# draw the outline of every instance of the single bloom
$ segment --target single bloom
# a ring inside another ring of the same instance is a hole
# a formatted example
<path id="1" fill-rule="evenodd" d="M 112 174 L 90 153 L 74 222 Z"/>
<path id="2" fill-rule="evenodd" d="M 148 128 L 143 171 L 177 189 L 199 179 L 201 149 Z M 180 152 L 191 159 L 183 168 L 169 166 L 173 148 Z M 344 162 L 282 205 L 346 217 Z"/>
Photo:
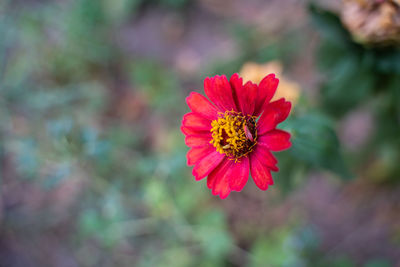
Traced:
<path id="1" fill-rule="evenodd" d="M 207 177 L 207 185 L 214 195 L 218 195 L 222 199 L 226 198 L 232 190 L 241 191 L 247 182 L 250 173 L 256 185 L 262 190 L 267 190 L 268 186 L 274 184 L 270 171 L 278 171 L 277 161 L 271 151 L 281 151 L 287 149 L 291 146 L 289 133 L 275 127 L 287 118 L 291 109 L 291 103 L 282 98 L 272 102 L 271 101 L 276 91 L 279 81 L 274 74 L 269 74 L 257 85 L 250 81 L 243 84 L 243 79 L 237 74 L 233 74 L 228 82 L 226 75 L 209 77 L 204 80 L 204 89 L 208 99 L 199 93 L 193 92 L 185 99 L 192 112 L 185 114 L 183 118 L 181 129 L 185 136 L 185 144 L 191 148 L 187 154 L 187 164 L 194 167 L 192 173 L 197 181 Z"/>

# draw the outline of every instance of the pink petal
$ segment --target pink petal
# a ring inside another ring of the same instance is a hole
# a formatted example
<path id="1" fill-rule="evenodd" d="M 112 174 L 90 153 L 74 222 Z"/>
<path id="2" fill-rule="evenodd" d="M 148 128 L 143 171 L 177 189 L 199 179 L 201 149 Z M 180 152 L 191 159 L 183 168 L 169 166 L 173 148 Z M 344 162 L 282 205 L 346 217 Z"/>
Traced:
<path id="1" fill-rule="evenodd" d="M 231 163 L 231 161 L 227 158 L 226 158 L 208 175 L 207 180 L 207 187 L 211 190 L 214 186 L 215 181 L 219 178 L 223 176 L 228 165 L 229 167 Z"/>
<path id="2" fill-rule="evenodd" d="M 257 116 L 262 113 L 263 107 L 263 106 L 271 100 L 276 91 L 279 81 L 279 79 L 275 78 L 275 74 L 269 74 L 261 81 L 258 87 L 259 88 L 258 93 L 258 95 L 255 110 L 254 115 Z"/>
<path id="3" fill-rule="evenodd" d="M 225 75 L 219 76 L 218 75 L 211 78 L 207 77 L 204 81 L 204 86 L 205 92 L 209 99 L 218 107 L 221 112 L 224 112 L 228 110 L 232 110 L 237 111 L 237 108 L 233 96 L 233 91 Z"/>
<path id="4" fill-rule="evenodd" d="M 207 134 L 203 134 L 187 135 L 185 138 L 185 144 L 190 147 L 197 147 L 204 146 L 210 144 L 211 139 L 212 141 L 211 133 L 205 133 Z"/>
<path id="5" fill-rule="evenodd" d="M 189 135 L 196 134 L 199 132 L 193 129 L 189 128 L 188 128 L 182 125 L 180 129 L 181 129 L 181 130 L 184 135 Z"/>
<path id="6" fill-rule="evenodd" d="M 274 151 L 281 151 L 290 148 L 291 144 L 290 140 L 290 134 L 287 132 L 280 130 L 276 129 L 266 133 L 265 135 L 259 136 L 257 140 L 258 144 L 264 146 L 268 149 Z"/>
<path id="7" fill-rule="evenodd" d="M 186 101 L 190 109 L 195 113 L 197 113 L 206 118 L 212 120 L 216 119 L 218 114 L 218 111 L 216 107 L 209 102 L 211 101 L 208 100 L 202 95 L 198 93 L 194 92 L 192 92 L 186 99 Z"/>
<path id="8" fill-rule="evenodd" d="M 239 110 L 245 115 L 253 115 L 254 110 L 258 91 L 258 89 L 257 85 L 249 81 L 243 86 L 238 86 L 238 83 L 235 83 L 235 89 L 238 101 L 239 106 Z M 234 77 L 233 75 L 231 79 Z"/>
<path id="9" fill-rule="evenodd" d="M 277 124 L 278 113 L 274 110 L 270 109 L 268 111 L 264 111 L 257 123 L 257 133 L 259 136 L 275 128 Z"/>
<path id="10" fill-rule="evenodd" d="M 197 147 L 191 148 L 188 152 L 186 156 L 187 158 L 187 165 L 189 166 L 194 165 L 200 160 L 209 154 L 214 152 L 215 150 L 215 148 L 209 144 L 210 145 L 208 145 L 201 147 Z"/>
<path id="11" fill-rule="evenodd" d="M 196 180 L 200 180 L 205 177 L 214 169 L 215 169 L 225 157 L 225 155 L 218 152 L 214 149 L 214 151 L 210 153 L 198 161 L 193 169 L 192 173 L 195 177 Z"/>
<path id="12" fill-rule="evenodd" d="M 273 112 L 277 113 L 277 120 L 276 118 L 277 124 L 278 124 L 283 121 L 287 118 L 290 112 L 291 108 L 291 103 L 283 98 L 279 99 L 266 105 L 264 113 L 265 112 Z"/>
<path id="13" fill-rule="evenodd" d="M 210 120 L 200 116 L 199 114 L 195 113 L 188 113 L 183 116 L 183 118 L 182 125 L 188 128 L 190 128 L 199 131 L 209 131 L 211 128 L 211 122 Z"/>
<path id="14" fill-rule="evenodd" d="M 261 161 L 260 161 L 255 153 L 251 153 L 253 154 L 250 154 L 250 168 L 252 177 L 256 185 L 262 190 L 267 190 L 269 185 L 273 185 L 273 180 L 269 169 L 267 166 L 263 165 Z"/>
<path id="15" fill-rule="evenodd" d="M 239 162 L 233 163 L 229 169 L 228 168 L 227 173 L 229 184 L 229 186 L 231 190 L 240 191 L 243 189 L 246 184 L 248 180 L 250 167 L 249 164 L 249 158 L 247 157 L 242 157 Z"/>
<path id="16" fill-rule="evenodd" d="M 222 163 L 218 166 L 208 175 L 207 180 L 207 187 L 210 189 L 212 189 L 214 185 L 215 181 L 217 177 L 216 173 L 217 173 L 223 163 Z"/>
<path id="17" fill-rule="evenodd" d="M 235 162 L 226 158 L 225 158 L 223 162 L 215 169 L 211 172 L 208 178 L 207 185 L 208 187 L 212 189 L 212 194 L 218 196 L 222 199 L 226 198 L 229 194 L 231 190 L 229 186 L 229 177 L 227 172 L 234 163 Z"/>
<path id="18" fill-rule="evenodd" d="M 210 131 L 198 131 L 194 129 L 183 126 L 181 126 L 181 130 L 184 135 L 193 135 L 207 133 Z"/>
<path id="19" fill-rule="evenodd" d="M 267 147 L 259 144 L 257 144 L 253 152 L 258 159 L 262 164 L 262 165 L 267 166 L 273 171 L 277 171 L 279 170 L 277 166 L 276 165 L 278 162 L 274 156 L 269 150 Z"/>
<path id="20" fill-rule="evenodd" d="M 236 73 L 231 76 L 230 81 L 229 80 L 232 90 L 232 95 L 235 102 L 235 104 L 238 109 L 238 111 L 241 111 L 240 105 L 238 99 L 238 95 L 242 93 L 243 89 L 243 79 Z"/>

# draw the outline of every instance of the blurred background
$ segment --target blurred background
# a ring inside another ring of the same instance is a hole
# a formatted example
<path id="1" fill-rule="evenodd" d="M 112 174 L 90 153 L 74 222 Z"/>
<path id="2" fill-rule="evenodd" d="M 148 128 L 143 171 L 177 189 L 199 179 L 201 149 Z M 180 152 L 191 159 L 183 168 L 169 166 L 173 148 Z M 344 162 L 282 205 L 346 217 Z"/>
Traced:
<path id="1" fill-rule="evenodd" d="M 396 0 L 349 0 L 343 1 L 254 0 L 0 0 L 0 267 L 58 266 L 62 267 L 89 266 L 285 266 L 383 267 L 400 266 L 400 3 Z M 188 109 L 184 99 L 192 91 L 203 93 L 203 78 L 217 74 L 231 75 L 236 72 L 256 82 L 270 72 L 275 72 L 281 81 L 277 94 L 293 102 L 291 117 L 279 127 L 292 132 L 293 147 L 278 154 L 280 172 L 272 174 L 276 183 L 264 193 L 250 180 L 242 193 L 233 193 L 223 201 L 211 194 L 204 181 L 196 182 L 186 164 L 184 137 L 179 128 L 182 116 Z"/>

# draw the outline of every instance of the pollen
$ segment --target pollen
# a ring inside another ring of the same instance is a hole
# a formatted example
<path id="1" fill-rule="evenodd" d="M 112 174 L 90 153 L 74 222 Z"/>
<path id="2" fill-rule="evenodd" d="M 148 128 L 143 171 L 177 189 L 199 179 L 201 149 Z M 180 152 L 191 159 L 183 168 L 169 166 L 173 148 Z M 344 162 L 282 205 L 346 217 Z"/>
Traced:
<path id="1" fill-rule="evenodd" d="M 224 154 L 231 160 L 239 161 L 241 157 L 245 156 L 252 151 L 257 142 L 256 119 L 254 116 L 244 116 L 242 113 L 233 111 L 227 111 L 224 113 L 220 113 L 218 119 L 211 121 L 211 127 L 212 139 L 210 142 L 216 149 L 219 153 Z"/>

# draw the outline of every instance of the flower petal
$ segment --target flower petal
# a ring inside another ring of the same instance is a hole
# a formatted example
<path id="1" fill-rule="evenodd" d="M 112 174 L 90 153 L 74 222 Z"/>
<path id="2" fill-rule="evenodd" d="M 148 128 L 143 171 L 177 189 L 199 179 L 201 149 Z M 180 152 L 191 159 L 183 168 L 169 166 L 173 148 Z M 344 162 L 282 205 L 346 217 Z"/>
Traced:
<path id="1" fill-rule="evenodd" d="M 198 131 L 209 131 L 211 128 L 211 122 L 210 120 L 200 116 L 199 114 L 195 113 L 188 113 L 184 115 L 182 123 L 183 126 L 194 129 Z"/>
<path id="2" fill-rule="evenodd" d="M 210 132 L 209 130 L 198 130 L 190 128 L 183 126 L 181 126 L 181 130 L 184 135 L 191 135 L 206 134 Z"/>
<path id="3" fill-rule="evenodd" d="M 264 111 L 259 119 L 257 123 L 257 133 L 259 136 L 273 129 L 277 126 L 278 112 L 272 109 L 267 109 L 269 110 Z"/>
<path id="4" fill-rule="evenodd" d="M 210 78 L 207 77 L 204 81 L 204 86 L 205 92 L 209 99 L 218 107 L 221 112 L 224 112 L 228 110 L 232 110 L 237 111 L 237 108 L 234 100 L 232 88 L 225 75 L 219 76 L 217 76 Z"/>
<path id="5" fill-rule="evenodd" d="M 267 147 L 259 144 L 257 144 L 253 152 L 258 159 L 262 164 L 262 165 L 267 166 L 273 171 L 277 171 L 279 170 L 277 166 L 275 165 L 279 162 L 277 160 Z"/>
<path id="6" fill-rule="evenodd" d="M 239 162 L 233 163 L 231 167 L 227 170 L 227 176 L 229 177 L 228 182 L 229 180 L 229 186 L 231 190 L 240 191 L 243 189 L 246 184 L 248 180 L 250 167 L 249 164 L 249 158 L 247 157 L 242 157 Z"/>
<path id="7" fill-rule="evenodd" d="M 284 98 L 280 98 L 280 99 L 270 103 L 267 105 L 266 106 L 264 112 L 270 112 L 275 111 L 277 114 L 277 120 L 276 118 L 277 124 L 278 124 L 285 120 L 288 116 L 290 112 L 291 108 L 291 104 L 289 101 L 285 101 L 285 99 Z"/>
<path id="8" fill-rule="evenodd" d="M 186 99 L 186 101 L 190 109 L 195 113 L 197 113 L 206 118 L 212 120 L 216 119 L 218 114 L 218 111 L 216 107 L 210 103 L 210 101 L 202 95 L 198 93 L 194 92 L 192 92 Z"/>
<path id="9" fill-rule="evenodd" d="M 212 170 L 216 168 L 225 157 L 225 155 L 218 152 L 214 149 L 214 151 L 210 153 L 198 161 L 193 169 L 192 173 L 195 177 L 196 180 L 200 180 L 208 175 Z"/>
<path id="10" fill-rule="evenodd" d="M 186 127 L 182 125 L 181 128 L 182 133 L 185 135 L 202 135 L 209 134 L 210 132 L 210 130 L 199 130 L 191 128 Z"/>
<path id="11" fill-rule="evenodd" d="M 275 78 L 275 74 L 269 74 L 261 81 L 258 87 L 258 94 L 254 115 L 256 116 L 260 115 L 263 109 L 263 106 L 271 100 L 276 91 L 279 81 L 279 79 Z"/>
<path id="12" fill-rule="evenodd" d="M 232 95 L 236 106 L 240 111 L 240 107 L 238 99 L 238 93 L 242 91 L 243 84 L 243 80 L 239 75 L 238 73 L 234 73 L 231 77 L 229 81 L 232 91 Z"/>
<path id="13" fill-rule="evenodd" d="M 187 158 L 187 165 L 189 166 L 194 165 L 200 160 L 209 154 L 215 151 L 215 148 L 211 145 L 205 145 L 207 146 L 198 147 L 194 147 L 189 150 L 186 156 Z"/>
<path id="14" fill-rule="evenodd" d="M 226 168 L 231 162 L 228 158 L 226 158 L 208 175 L 207 180 L 207 186 L 210 190 L 211 189 L 214 187 L 214 184 L 217 179 L 218 178 L 222 177 L 225 172 Z"/>
<path id="15" fill-rule="evenodd" d="M 210 144 L 210 140 L 212 139 L 211 134 L 212 133 L 205 133 L 207 134 L 203 134 L 187 135 L 185 138 L 185 144 L 190 147 L 198 147 L 205 146 L 209 144 Z"/>
<path id="16" fill-rule="evenodd" d="M 258 145 L 264 146 L 268 149 L 274 151 L 281 151 L 290 148 L 291 144 L 290 140 L 289 140 L 291 135 L 287 132 L 280 130 L 276 129 L 271 131 L 270 131 L 263 135 L 258 137 L 257 144 Z"/>
<path id="17" fill-rule="evenodd" d="M 269 169 L 267 166 L 263 165 L 261 161 L 260 161 L 255 153 L 250 154 L 250 168 L 252 177 L 256 185 L 262 190 L 267 190 L 269 185 L 273 185 L 273 180 Z"/>
<path id="18" fill-rule="evenodd" d="M 223 163 L 222 163 L 218 166 L 208 175 L 207 180 L 207 187 L 210 189 L 212 189 L 214 185 L 215 181 L 218 176 L 214 173 L 218 172 L 218 171 L 221 167 Z"/>
<path id="19" fill-rule="evenodd" d="M 227 172 L 231 167 L 233 163 L 234 165 L 234 161 L 225 158 L 220 165 L 211 172 L 208 178 L 207 185 L 208 187 L 212 189 L 212 194 L 218 196 L 222 199 L 226 198 L 229 194 L 231 191 L 229 184 L 229 177 Z"/>
<path id="20" fill-rule="evenodd" d="M 238 86 L 238 83 L 236 83 L 235 89 L 239 104 L 239 110 L 245 115 L 253 115 L 253 114 L 255 107 L 256 98 L 257 98 L 258 89 L 257 85 L 249 81 L 243 86 Z"/>

